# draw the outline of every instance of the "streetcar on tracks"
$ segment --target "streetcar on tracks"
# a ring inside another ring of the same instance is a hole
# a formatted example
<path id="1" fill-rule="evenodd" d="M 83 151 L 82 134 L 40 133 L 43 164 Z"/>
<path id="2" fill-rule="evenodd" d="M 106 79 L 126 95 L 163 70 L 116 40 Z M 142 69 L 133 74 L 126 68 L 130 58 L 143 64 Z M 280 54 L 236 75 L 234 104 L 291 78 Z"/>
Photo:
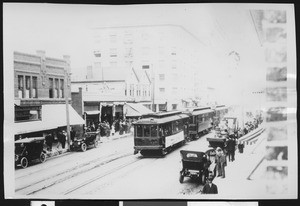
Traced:
<path id="1" fill-rule="evenodd" d="M 134 154 L 140 152 L 143 156 L 155 154 L 164 155 L 176 146 L 185 144 L 188 138 L 188 129 L 189 115 L 183 113 L 179 111 L 171 111 L 169 112 L 160 112 L 152 114 L 144 115 L 142 119 L 139 120 L 134 123 Z"/>
<path id="2" fill-rule="evenodd" d="M 223 118 L 228 112 L 228 107 L 227 107 L 224 105 L 217 105 L 216 107 L 212 108 L 214 112 L 213 117 L 213 122 L 214 128 L 220 123 Z"/>
<path id="3" fill-rule="evenodd" d="M 190 140 L 194 140 L 199 138 L 201 134 L 207 133 L 211 130 L 213 121 L 214 110 L 213 110 L 209 107 L 196 107 L 194 108 L 188 108 L 186 111 L 182 112 L 188 115 L 189 115 L 189 127 L 188 125 L 189 131 L 189 136 Z"/>

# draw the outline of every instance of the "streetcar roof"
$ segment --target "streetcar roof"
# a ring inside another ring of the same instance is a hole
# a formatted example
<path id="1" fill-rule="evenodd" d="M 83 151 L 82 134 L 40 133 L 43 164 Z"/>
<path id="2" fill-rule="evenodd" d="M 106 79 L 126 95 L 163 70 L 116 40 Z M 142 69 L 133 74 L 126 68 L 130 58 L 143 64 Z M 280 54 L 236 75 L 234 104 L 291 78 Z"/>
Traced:
<path id="1" fill-rule="evenodd" d="M 179 114 L 183 113 L 180 111 L 175 110 L 177 111 L 162 111 L 154 113 L 146 114 L 141 117 L 146 118 L 163 118 L 171 116 L 178 114 Z"/>
<path id="2" fill-rule="evenodd" d="M 190 113 L 192 115 L 198 115 L 208 113 L 213 112 L 212 108 L 211 110 L 210 107 L 205 107 L 201 108 L 193 108 L 189 109 L 183 113 Z"/>
<path id="3" fill-rule="evenodd" d="M 141 119 L 135 122 L 134 124 L 145 124 L 149 125 L 154 124 L 162 124 L 178 120 L 187 118 L 190 117 L 186 114 L 179 114 L 171 116 L 170 116 L 159 118 L 152 117 L 146 118 Z"/>
<path id="4" fill-rule="evenodd" d="M 228 109 L 228 107 L 224 106 L 218 106 L 220 107 L 216 106 L 218 107 L 214 109 L 217 110 L 221 110 Z"/>

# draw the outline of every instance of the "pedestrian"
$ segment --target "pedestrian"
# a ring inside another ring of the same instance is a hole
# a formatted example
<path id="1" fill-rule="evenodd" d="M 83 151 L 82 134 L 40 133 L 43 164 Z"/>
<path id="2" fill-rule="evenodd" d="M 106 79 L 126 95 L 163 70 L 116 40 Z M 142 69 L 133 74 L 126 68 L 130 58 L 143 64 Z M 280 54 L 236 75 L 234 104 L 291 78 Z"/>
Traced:
<path id="1" fill-rule="evenodd" d="M 218 190 L 217 185 L 213 184 L 212 182 L 213 178 L 212 177 L 208 177 L 207 181 L 203 188 L 202 193 L 203 194 L 218 194 Z"/>
<path id="2" fill-rule="evenodd" d="M 217 147 L 216 152 L 216 157 L 215 162 L 216 160 L 216 166 L 217 176 L 221 176 L 221 178 L 225 178 L 225 171 L 226 161 L 226 157 L 223 151 L 220 147 Z"/>
<path id="3" fill-rule="evenodd" d="M 244 144 L 243 143 L 239 143 L 238 146 L 239 153 L 243 153 L 244 148 Z"/>
<path id="4" fill-rule="evenodd" d="M 229 162 L 233 162 L 235 159 L 235 152 L 236 142 L 234 138 L 230 137 L 229 138 L 227 142 L 226 151 L 227 149 L 228 158 Z"/>

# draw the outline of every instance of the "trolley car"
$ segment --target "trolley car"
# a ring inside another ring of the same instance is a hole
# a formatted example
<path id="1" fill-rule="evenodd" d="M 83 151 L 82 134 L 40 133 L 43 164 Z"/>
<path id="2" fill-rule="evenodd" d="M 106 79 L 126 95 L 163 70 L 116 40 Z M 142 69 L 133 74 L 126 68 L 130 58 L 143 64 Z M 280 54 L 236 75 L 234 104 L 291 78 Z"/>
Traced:
<path id="1" fill-rule="evenodd" d="M 183 112 L 189 115 L 189 136 L 191 140 L 195 140 L 195 139 L 199 138 L 201 133 L 205 133 L 209 131 L 212 127 L 212 121 L 214 113 L 214 109 L 213 111 L 210 107 L 199 107 L 195 108 L 190 108 Z"/>
<path id="2" fill-rule="evenodd" d="M 214 128 L 218 125 L 223 118 L 228 112 L 228 107 L 227 107 L 224 105 L 220 105 L 216 106 L 213 110 L 214 110 L 213 119 Z"/>
<path id="3" fill-rule="evenodd" d="M 172 111 L 170 112 L 160 112 L 143 116 L 143 118 L 134 123 L 134 154 L 137 154 L 139 152 L 143 155 L 148 155 L 153 154 L 158 152 L 160 155 L 164 155 L 171 150 L 174 146 L 184 144 L 188 137 L 188 126 L 189 116 L 179 111 Z"/>

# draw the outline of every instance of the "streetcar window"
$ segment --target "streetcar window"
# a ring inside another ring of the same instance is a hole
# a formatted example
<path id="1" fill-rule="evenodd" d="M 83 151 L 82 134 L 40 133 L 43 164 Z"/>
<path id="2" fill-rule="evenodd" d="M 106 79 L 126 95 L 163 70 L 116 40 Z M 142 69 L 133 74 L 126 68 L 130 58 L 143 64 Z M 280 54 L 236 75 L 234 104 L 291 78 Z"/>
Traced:
<path id="1" fill-rule="evenodd" d="M 199 115 L 198 118 L 198 122 L 201 123 L 202 121 L 202 115 Z"/>
<path id="2" fill-rule="evenodd" d="M 164 130 L 162 125 L 160 125 L 159 128 L 159 135 L 160 137 L 164 136 Z"/>
<path id="3" fill-rule="evenodd" d="M 137 125 L 136 128 L 136 136 L 138 137 L 142 137 L 143 136 L 142 131 L 142 126 L 141 125 Z"/>
<path id="4" fill-rule="evenodd" d="M 157 137 L 157 126 L 151 126 L 151 137 Z"/>
<path id="5" fill-rule="evenodd" d="M 150 126 L 144 126 L 144 137 L 150 137 Z"/>

